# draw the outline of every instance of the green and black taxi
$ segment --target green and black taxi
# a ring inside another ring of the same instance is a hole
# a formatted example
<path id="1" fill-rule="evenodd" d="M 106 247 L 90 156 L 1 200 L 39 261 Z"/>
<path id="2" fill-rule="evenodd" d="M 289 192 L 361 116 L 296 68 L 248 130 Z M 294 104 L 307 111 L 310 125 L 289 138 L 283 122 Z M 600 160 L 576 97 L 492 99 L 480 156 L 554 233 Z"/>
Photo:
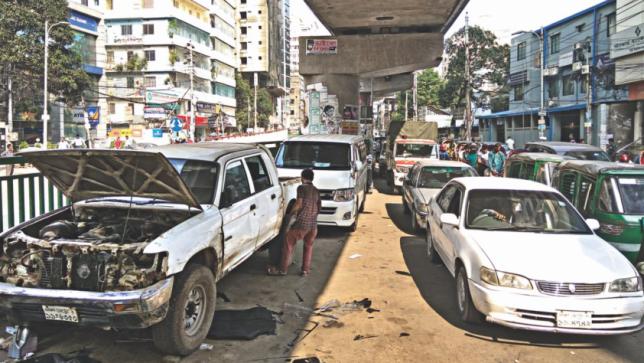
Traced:
<path id="1" fill-rule="evenodd" d="M 572 202 L 584 217 L 597 219 L 600 223 L 600 228 L 596 233 L 620 251 L 644 274 L 644 207 L 644 166 L 632 164 L 625 164 L 609 162 L 572 160 L 561 163 L 556 169 L 551 186 L 556 188 Z"/>
<path id="2" fill-rule="evenodd" d="M 556 166 L 564 161 L 573 159 L 572 157 L 538 152 L 523 153 L 515 154 L 506 160 L 504 174 L 507 177 L 523 179 L 534 181 L 550 186 L 554 170 Z"/>

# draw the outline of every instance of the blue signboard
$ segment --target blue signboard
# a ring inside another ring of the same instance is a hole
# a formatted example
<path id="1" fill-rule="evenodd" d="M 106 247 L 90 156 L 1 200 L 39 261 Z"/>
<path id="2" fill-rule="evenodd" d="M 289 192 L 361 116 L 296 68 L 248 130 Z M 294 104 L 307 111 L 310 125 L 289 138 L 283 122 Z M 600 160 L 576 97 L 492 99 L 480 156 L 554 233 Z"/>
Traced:
<path id="1" fill-rule="evenodd" d="M 152 134 L 154 138 L 159 138 L 163 137 L 163 130 L 159 128 L 156 128 L 152 129 Z"/>
<path id="2" fill-rule="evenodd" d="M 72 25 L 92 32 L 97 32 L 98 28 L 98 20 L 92 17 L 73 10 L 71 10 L 69 14 L 68 22 Z"/>
<path id="3" fill-rule="evenodd" d="M 177 132 L 181 131 L 183 127 L 183 123 L 182 120 L 176 117 L 174 117 L 171 121 L 170 125 L 172 131 Z"/>
<path id="4" fill-rule="evenodd" d="M 95 127 L 99 124 L 100 118 L 100 107 L 98 106 L 88 106 L 87 111 L 88 117 L 88 121 L 90 125 L 91 128 L 97 128 Z"/>

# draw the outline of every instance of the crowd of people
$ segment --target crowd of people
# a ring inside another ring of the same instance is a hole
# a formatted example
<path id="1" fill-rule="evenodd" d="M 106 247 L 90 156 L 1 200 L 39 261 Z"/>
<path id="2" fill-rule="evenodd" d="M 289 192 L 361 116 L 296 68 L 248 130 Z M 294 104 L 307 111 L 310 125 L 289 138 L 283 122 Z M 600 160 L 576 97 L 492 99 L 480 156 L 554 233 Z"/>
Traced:
<path id="1" fill-rule="evenodd" d="M 451 160 L 463 162 L 470 165 L 478 171 L 479 175 L 494 176 L 503 176 L 504 165 L 507 158 L 507 152 L 501 143 L 497 143 L 493 145 L 472 143 L 456 143 L 451 140 L 444 140 L 439 147 L 441 160 Z M 513 139 L 512 142 L 505 142 L 508 147 L 513 144 Z"/>

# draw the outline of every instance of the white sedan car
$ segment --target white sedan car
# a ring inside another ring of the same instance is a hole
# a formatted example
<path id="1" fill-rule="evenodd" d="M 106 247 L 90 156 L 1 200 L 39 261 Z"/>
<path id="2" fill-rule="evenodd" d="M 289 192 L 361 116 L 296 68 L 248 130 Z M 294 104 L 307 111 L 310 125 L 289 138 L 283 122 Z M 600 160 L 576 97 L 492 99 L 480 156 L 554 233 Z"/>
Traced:
<path id="1" fill-rule="evenodd" d="M 634 332 L 643 328 L 644 300 L 641 277 L 625 257 L 614 248 L 592 232 L 600 226 L 596 220 L 584 220 L 574 207 L 557 191 L 544 185 L 529 181 L 506 178 L 456 178 L 446 185 L 430 204 L 427 233 L 427 253 L 433 261 L 442 260 L 456 280 L 457 305 L 462 319 L 468 322 L 476 322 L 484 318 L 489 322 L 516 328 L 539 331 L 582 334 L 620 334 Z"/>
<path id="2" fill-rule="evenodd" d="M 448 182 L 452 179 L 459 177 L 476 176 L 478 175 L 475 169 L 469 165 L 461 162 L 448 160 L 438 160 L 432 159 L 417 162 L 409 172 L 405 179 L 403 184 L 402 197 L 403 208 L 405 213 L 409 213 L 411 217 L 411 226 L 414 231 L 426 228 L 426 220 L 429 202 L 443 187 Z"/>

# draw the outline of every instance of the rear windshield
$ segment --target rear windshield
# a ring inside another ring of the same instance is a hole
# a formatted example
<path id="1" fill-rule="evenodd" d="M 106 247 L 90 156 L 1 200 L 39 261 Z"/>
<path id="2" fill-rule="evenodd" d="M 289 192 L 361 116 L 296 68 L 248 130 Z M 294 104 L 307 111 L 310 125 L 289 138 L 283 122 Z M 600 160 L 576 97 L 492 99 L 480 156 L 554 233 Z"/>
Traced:
<path id="1" fill-rule="evenodd" d="M 442 187 L 453 178 L 464 177 L 477 176 L 476 172 L 471 168 L 457 167 L 423 167 L 417 185 L 418 188 L 430 188 L 437 189 Z"/>
<path id="2" fill-rule="evenodd" d="M 569 151 L 563 155 L 574 157 L 575 159 L 584 160 L 608 161 L 610 160 L 608 156 L 605 152 L 601 151 Z"/>
<path id="3" fill-rule="evenodd" d="M 617 177 L 617 182 L 625 214 L 644 214 L 644 177 Z"/>
<path id="4" fill-rule="evenodd" d="M 276 167 L 281 168 L 301 169 L 308 168 L 327 170 L 351 170 L 350 144 L 342 143 L 314 142 L 284 142 L 277 155 L 276 162 Z"/>
<path id="5" fill-rule="evenodd" d="M 394 146 L 396 147 L 395 156 L 398 157 L 430 157 L 433 149 L 433 145 L 427 144 L 422 144 L 398 143 Z"/>
<path id="6" fill-rule="evenodd" d="M 213 162 L 202 161 L 181 159 L 169 159 L 170 162 L 179 173 L 183 181 L 190 189 L 200 204 L 209 204 L 213 203 L 214 193 L 217 181 L 217 164 Z"/>

